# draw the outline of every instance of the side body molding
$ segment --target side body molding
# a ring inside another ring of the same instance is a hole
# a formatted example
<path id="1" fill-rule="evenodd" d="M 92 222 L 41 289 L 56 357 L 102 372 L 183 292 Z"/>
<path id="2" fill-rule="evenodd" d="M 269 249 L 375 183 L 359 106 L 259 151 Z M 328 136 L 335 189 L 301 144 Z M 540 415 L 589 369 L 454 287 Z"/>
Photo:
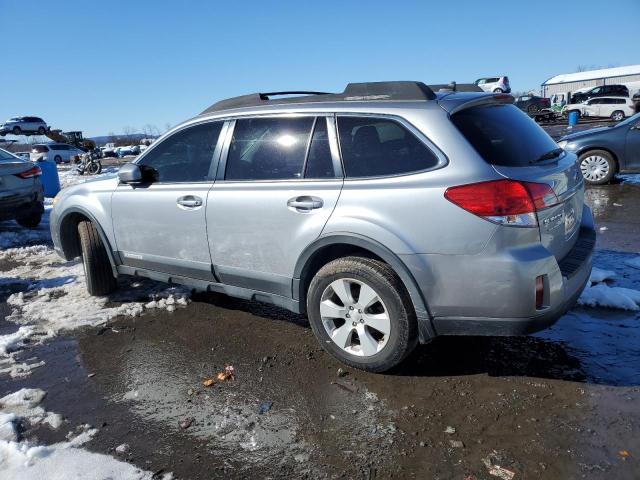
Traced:
<path id="1" fill-rule="evenodd" d="M 306 284 L 301 280 L 306 277 L 314 255 L 322 249 L 334 245 L 350 245 L 370 251 L 389 264 L 400 278 L 408 292 L 414 308 L 418 323 L 419 337 L 420 343 L 426 343 L 436 336 L 426 303 L 413 275 L 403 261 L 384 245 L 366 236 L 344 232 L 335 232 L 319 238 L 305 249 L 296 264 L 292 284 L 292 296 L 294 301 L 298 301 L 302 312 L 306 312 Z"/>

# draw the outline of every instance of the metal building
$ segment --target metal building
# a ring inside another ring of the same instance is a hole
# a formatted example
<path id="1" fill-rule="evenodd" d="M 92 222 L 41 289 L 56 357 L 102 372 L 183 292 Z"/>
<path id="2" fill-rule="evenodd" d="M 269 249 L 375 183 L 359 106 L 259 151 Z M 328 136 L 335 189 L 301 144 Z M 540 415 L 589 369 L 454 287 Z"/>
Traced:
<path id="1" fill-rule="evenodd" d="M 541 86 L 541 92 L 544 97 L 550 97 L 555 94 L 561 94 L 574 93 L 578 90 L 602 85 L 617 84 L 622 84 L 627 86 L 631 96 L 640 90 L 640 65 L 631 65 L 629 66 L 617 67 L 558 75 L 551 78 L 544 82 Z"/>

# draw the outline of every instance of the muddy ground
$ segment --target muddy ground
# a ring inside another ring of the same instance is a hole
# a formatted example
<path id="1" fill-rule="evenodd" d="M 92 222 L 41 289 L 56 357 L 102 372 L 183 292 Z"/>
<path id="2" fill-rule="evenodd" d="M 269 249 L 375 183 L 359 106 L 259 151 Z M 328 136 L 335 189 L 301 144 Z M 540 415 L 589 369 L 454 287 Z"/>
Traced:
<path id="1" fill-rule="evenodd" d="M 364 478 L 492 479 L 485 463 L 497 464 L 515 472 L 515 479 L 636 479 L 640 477 L 640 317 L 637 313 L 600 309 L 575 308 L 550 329 L 533 336 L 508 338 L 441 338 L 419 348 L 400 368 L 384 376 L 344 368 L 317 345 L 305 318 L 272 307 L 216 295 L 197 294 L 186 309 L 113 320 L 105 327 L 87 328 L 21 351 L 21 358 L 37 357 L 47 363 L 22 379 L 0 378 L 0 397 L 25 386 L 47 390 L 44 408 L 64 415 L 71 426 L 87 422 L 101 430 L 86 448 L 125 459 L 146 470 L 171 472 L 180 479 L 231 478 Z M 623 261 L 640 251 L 640 184 L 633 177 L 610 185 L 588 189 L 586 197 L 594 212 L 599 230 L 596 265 L 619 272 L 622 285 L 640 290 L 640 272 L 622 268 Z M 25 429 L 22 436 L 44 444 L 62 440 L 67 430 Z M 201 383 L 229 365 L 234 365 L 237 378 L 206 388 Z M 10 313 L 5 301 L 13 290 L 10 285 L 0 291 L 0 318 Z M 0 333 L 12 332 L 17 326 L 2 319 Z M 125 442 L 131 447 L 126 454 L 115 453 L 114 448 Z"/>

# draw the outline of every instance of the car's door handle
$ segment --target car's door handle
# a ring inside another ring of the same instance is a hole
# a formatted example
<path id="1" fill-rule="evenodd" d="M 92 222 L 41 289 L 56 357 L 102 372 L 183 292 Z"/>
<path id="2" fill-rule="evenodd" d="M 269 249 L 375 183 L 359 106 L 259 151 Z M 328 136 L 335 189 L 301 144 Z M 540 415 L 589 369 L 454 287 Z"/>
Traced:
<path id="1" fill-rule="evenodd" d="M 180 207 L 189 208 L 194 208 L 202 206 L 203 202 L 201 198 L 196 196 L 190 195 L 185 196 L 177 198 L 177 203 Z"/>
<path id="2" fill-rule="evenodd" d="M 316 209 L 322 208 L 323 204 L 323 200 L 317 197 L 307 196 L 300 196 L 292 198 L 287 201 L 287 205 L 288 207 L 296 209 L 297 211 L 306 212 Z"/>

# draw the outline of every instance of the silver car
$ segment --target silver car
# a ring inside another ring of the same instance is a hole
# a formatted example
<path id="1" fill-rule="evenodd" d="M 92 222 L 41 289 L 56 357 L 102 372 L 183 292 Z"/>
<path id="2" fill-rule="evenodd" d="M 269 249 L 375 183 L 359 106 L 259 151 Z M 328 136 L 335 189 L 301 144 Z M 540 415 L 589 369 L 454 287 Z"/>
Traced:
<path id="1" fill-rule="evenodd" d="M 192 119 L 172 129 L 114 177 L 69 188 L 58 194 L 50 219 L 54 246 L 64 258 L 83 257 L 89 293 L 103 296 L 116 289 L 116 275 L 140 276 L 274 304 L 306 315 L 321 345 L 345 364 L 371 371 L 384 371 L 400 363 L 416 346 L 440 335 L 521 335 L 547 327 L 573 306 L 590 275 L 595 236 L 591 212 L 583 203 L 584 182 L 574 155 L 561 150 L 547 134 L 513 104 L 512 96 L 450 91 L 438 93 L 419 81 L 350 84 L 343 93 L 279 97 L 281 93 L 248 95 L 219 102 Z"/>
<path id="2" fill-rule="evenodd" d="M 40 181 L 41 169 L 32 162 L 21 159 L 5 150 L 0 149 L 0 221 L 16 220 L 22 226 L 29 228 L 35 228 L 40 222 L 44 211 L 43 202 L 43 187 Z"/>

